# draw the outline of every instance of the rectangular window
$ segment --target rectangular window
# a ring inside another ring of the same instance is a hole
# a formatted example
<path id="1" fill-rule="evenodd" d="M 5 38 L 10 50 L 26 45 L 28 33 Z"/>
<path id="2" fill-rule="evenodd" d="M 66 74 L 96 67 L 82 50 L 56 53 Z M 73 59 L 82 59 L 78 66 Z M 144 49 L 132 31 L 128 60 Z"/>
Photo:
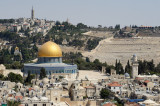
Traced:
<path id="1" fill-rule="evenodd" d="M 46 106 L 46 104 L 43 104 L 43 106 Z"/>
<path id="2" fill-rule="evenodd" d="M 32 105 L 35 106 L 37 106 L 37 104 Z"/>
<path id="3" fill-rule="evenodd" d="M 158 79 L 154 79 L 154 81 L 158 81 Z"/>

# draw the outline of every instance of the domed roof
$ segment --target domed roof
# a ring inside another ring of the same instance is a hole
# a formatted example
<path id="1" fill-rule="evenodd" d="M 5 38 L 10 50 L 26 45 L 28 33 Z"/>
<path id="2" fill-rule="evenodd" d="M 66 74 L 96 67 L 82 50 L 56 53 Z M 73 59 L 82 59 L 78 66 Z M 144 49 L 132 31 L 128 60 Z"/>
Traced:
<path id="1" fill-rule="evenodd" d="M 126 78 L 130 78 L 130 75 L 127 73 L 124 74 Z"/>
<path id="2" fill-rule="evenodd" d="M 62 57 L 62 52 L 60 47 L 55 43 L 51 41 L 49 41 L 45 43 L 40 47 L 38 54 L 38 57 Z"/>
<path id="3" fill-rule="evenodd" d="M 15 50 L 19 50 L 19 49 L 16 45 Z"/>

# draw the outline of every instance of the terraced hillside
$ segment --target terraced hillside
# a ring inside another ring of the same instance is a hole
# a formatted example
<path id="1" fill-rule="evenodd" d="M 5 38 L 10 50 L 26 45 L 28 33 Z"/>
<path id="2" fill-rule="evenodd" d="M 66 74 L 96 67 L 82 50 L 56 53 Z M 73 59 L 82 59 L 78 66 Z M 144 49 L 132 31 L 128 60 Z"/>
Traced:
<path id="1" fill-rule="evenodd" d="M 153 59 L 156 64 L 160 62 L 160 37 L 139 37 L 137 38 L 119 39 L 109 38 L 101 41 L 97 47 L 93 50 L 90 52 L 85 52 L 84 51 L 83 56 L 88 57 L 92 60 L 97 59 L 98 59 L 102 62 L 106 62 L 109 64 L 115 64 L 116 59 L 121 61 L 121 62 L 124 66 L 130 58 L 131 60 L 131 56 L 134 54 L 136 54 L 139 60 L 140 59 L 144 60 L 149 60 Z"/>

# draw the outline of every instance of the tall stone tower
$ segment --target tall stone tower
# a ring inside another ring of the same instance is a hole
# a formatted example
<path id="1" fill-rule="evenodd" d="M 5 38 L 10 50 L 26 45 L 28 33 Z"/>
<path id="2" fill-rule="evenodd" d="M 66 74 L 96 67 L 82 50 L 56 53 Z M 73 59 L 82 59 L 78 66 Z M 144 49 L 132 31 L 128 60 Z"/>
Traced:
<path id="1" fill-rule="evenodd" d="M 31 19 L 34 20 L 34 10 L 32 5 L 31 15 Z"/>
<path id="2" fill-rule="evenodd" d="M 137 56 L 135 55 L 134 54 L 131 60 L 132 60 L 132 76 L 131 74 L 132 78 L 136 78 L 134 77 L 138 76 L 138 65 L 139 65 L 137 60 Z"/>

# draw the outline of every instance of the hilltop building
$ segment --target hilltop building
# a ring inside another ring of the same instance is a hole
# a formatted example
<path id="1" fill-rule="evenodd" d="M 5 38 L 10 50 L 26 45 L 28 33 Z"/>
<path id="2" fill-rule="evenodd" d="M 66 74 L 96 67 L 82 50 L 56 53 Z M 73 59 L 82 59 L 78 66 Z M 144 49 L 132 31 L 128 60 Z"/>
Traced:
<path id="1" fill-rule="evenodd" d="M 53 75 L 58 76 L 62 76 L 68 79 L 72 79 L 76 78 L 77 72 L 78 72 L 77 65 L 72 65 L 66 64 L 62 62 L 62 52 L 59 46 L 55 43 L 51 41 L 49 41 L 45 43 L 39 48 L 38 55 L 38 61 L 36 63 L 32 63 L 24 64 L 24 67 L 22 71 L 24 72 L 24 75 L 27 75 L 29 70 L 33 74 L 40 74 L 40 70 L 43 68 L 45 68 L 46 73 L 48 77 Z"/>

